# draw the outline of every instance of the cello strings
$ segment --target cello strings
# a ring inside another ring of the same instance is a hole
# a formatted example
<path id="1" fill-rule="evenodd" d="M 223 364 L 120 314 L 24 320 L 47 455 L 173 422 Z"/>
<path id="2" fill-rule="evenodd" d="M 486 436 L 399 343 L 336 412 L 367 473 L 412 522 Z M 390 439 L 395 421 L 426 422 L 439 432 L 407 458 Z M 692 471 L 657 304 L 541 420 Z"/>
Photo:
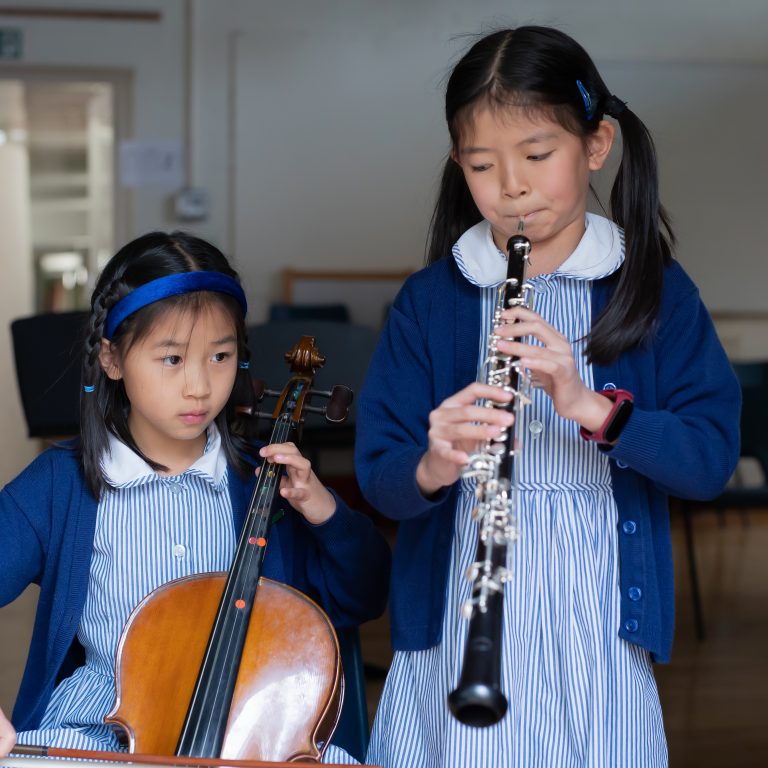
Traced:
<path id="1" fill-rule="evenodd" d="M 263 463 L 248 515 L 252 520 L 250 527 L 246 524 L 239 541 L 235 561 L 240 557 L 243 561 L 239 564 L 238 575 L 243 577 L 248 574 L 253 566 L 253 559 L 260 556 L 262 547 L 250 546 L 250 540 L 254 535 L 258 539 L 264 537 L 270 525 L 271 510 L 275 491 L 281 479 L 281 472 L 266 471 L 269 463 L 266 459 Z M 230 655 L 235 638 L 240 636 L 246 629 L 242 626 L 245 621 L 250 619 L 250 611 L 246 612 L 240 609 L 233 613 L 230 605 L 225 604 L 225 610 L 218 613 L 211 633 L 219 631 L 218 637 L 222 637 L 222 627 L 229 619 L 231 624 L 230 631 L 225 634 L 226 643 L 219 641 L 212 650 L 213 654 L 208 665 L 208 659 L 204 659 L 204 666 L 216 668 L 220 665 L 222 654 L 226 660 Z M 211 730 L 216 725 L 213 713 L 220 712 L 220 701 L 225 695 L 228 687 L 222 675 L 217 675 L 215 689 L 207 688 L 207 699 L 213 692 L 213 700 L 208 708 L 205 723 L 199 716 L 195 722 L 193 739 L 197 740 L 200 728 L 204 726 L 205 730 L 203 736 L 206 746 L 211 749 Z M 288 414 L 280 414 L 274 427 L 270 444 L 284 442 L 293 427 Z M 229 604 L 238 585 L 241 589 L 245 585 L 232 583 L 225 586 L 225 599 Z M 269 499 L 269 504 L 258 504 L 259 497 Z M 198 696 L 194 696 L 189 709 L 197 704 Z M 255 599 L 255 587 L 254 593 L 250 598 L 253 603 Z M 247 547 L 243 556 L 243 547 Z M 255 524 L 256 530 L 252 530 Z"/>
<path id="2" fill-rule="evenodd" d="M 276 473 L 264 473 L 268 466 L 266 459 L 262 465 L 262 469 L 249 512 L 249 517 L 253 518 L 250 527 L 245 525 L 238 548 L 241 561 L 238 568 L 238 576 L 248 572 L 253 565 L 253 559 L 260 554 L 259 549 L 249 544 L 249 539 L 255 534 L 258 539 L 265 533 L 269 521 L 270 505 L 260 504 L 256 506 L 260 498 L 273 496 L 276 484 L 280 480 Z M 244 630 L 245 611 L 239 610 L 233 612 L 231 602 L 237 589 L 243 587 L 234 580 L 225 594 L 225 609 L 215 625 L 213 631 L 220 629 L 226 622 L 231 624 L 228 632 L 219 632 L 219 638 L 226 638 L 224 644 L 220 641 L 216 644 L 210 666 L 216 668 L 222 663 L 222 659 L 230 658 L 235 637 Z M 208 688 L 208 699 L 213 693 L 213 699 L 206 710 L 208 714 L 204 722 L 200 718 L 196 724 L 195 739 L 201 726 L 205 728 L 203 737 L 207 745 L 211 739 L 211 729 L 215 726 L 213 713 L 219 712 L 227 686 L 222 675 L 217 675 L 214 689 Z M 270 443 L 282 442 L 291 429 L 283 429 L 283 416 L 277 420 Z M 256 531 L 252 530 L 255 523 Z"/>

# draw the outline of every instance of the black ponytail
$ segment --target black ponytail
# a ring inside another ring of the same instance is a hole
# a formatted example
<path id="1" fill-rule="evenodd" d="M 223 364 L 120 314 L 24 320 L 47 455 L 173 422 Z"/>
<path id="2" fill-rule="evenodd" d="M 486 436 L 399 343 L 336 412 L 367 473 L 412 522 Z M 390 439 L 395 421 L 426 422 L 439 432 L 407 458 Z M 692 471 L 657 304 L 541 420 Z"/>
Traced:
<path id="1" fill-rule="evenodd" d="M 623 151 L 621 161 L 610 195 L 610 208 L 614 221 L 625 230 L 625 260 L 619 272 L 617 282 L 610 301 L 593 326 L 587 348 L 588 359 L 600 363 L 611 363 L 623 351 L 646 341 L 653 331 L 660 304 L 664 267 L 670 263 L 675 239 L 668 216 L 659 199 L 656 151 L 651 135 L 640 119 L 628 108 L 616 111 L 615 117 L 621 129 Z"/>
<path id="2" fill-rule="evenodd" d="M 611 94 L 586 51 L 569 36 L 553 28 L 529 26 L 498 31 L 478 40 L 455 66 L 446 89 L 446 117 L 454 153 L 459 149 L 462 136 L 470 127 L 474 108 L 484 104 L 494 108 L 522 107 L 555 121 L 584 140 L 594 133 L 605 115 L 614 117 L 620 125 L 623 151 L 621 162 L 610 196 L 611 216 L 625 230 L 625 260 L 614 279 L 616 285 L 608 304 L 594 324 L 586 347 L 589 361 L 605 364 L 614 361 L 621 353 L 651 337 L 660 306 L 664 267 L 669 264 L 675 240 L 667 214 L 659 202 L 657 162 L 654 144 L 646 127 L 623 102 Z M 447 160 L 430 226 L 426 260 L 430 264 L 449 255 L 458 237 L 482 218 L 472 198 L 460 167 L 451 159 Z"/>

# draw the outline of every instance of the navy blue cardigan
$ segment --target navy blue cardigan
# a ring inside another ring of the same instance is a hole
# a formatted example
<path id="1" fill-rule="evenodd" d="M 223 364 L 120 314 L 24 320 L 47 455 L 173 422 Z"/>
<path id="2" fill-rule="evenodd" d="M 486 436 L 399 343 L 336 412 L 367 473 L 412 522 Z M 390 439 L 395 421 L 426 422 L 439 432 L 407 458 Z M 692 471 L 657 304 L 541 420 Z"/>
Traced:
<path id="1" fill-rule="evenodd" d="M 82 648 L 75 638 L 86 596 L 98 503 L 86 486 L 75 451 L 70 447 L 53 447 L 42 454 L 0 493 L 0 606 L 13 600 L 32 582 L 41 587 L 28 660 L 12 717 L 17 730 L 36 729 L 56 683 L 83 662 Z M 314 527 L 285 503 L 285 516 L 273 526 L 262 575 L 291 585 L 318 601 L 337 627 L 356 625 L 384 612 L 390 561 L 388 545 L 367 517 L 350 509 L 338 497 L 336 513 L 325 523 Z M 240 532 L 256 478 L 245 480 L 230 468 L 229 485 L 235 531 Z"/>
<path id="2" fill-rule="evenodd" d="M 662 306 L 653 342 L 625 353 L 613 365 L 593 367 L 596 388 L 616 386 L 635 393 L 635 409 L 619 440 L 609 454 L 612 485 L 618 509 L 621 605 L 620 636 L 648 649 L 659 662 L 670 659 L 674 624 L 673 570 L 667 495 L 696 499 L 712 498 L 725 486 L 738 461 L 740 389 L 697 290 L 678 263 L 665 269 Z M 442 401 L 475 379 L 480 318 L 480 289 L 463 279 L 452 258 L 446 258 L 408 278 L 393 304 L 359 398 L 357 422 L 356 463 L 359 483 L 368 501 L 383 514 L 400 522 L 393 563 L 390 608 L 393 646 L 399 650 L 420 650 L 440 642 L 458 483 L 427 500 L 414 482 L 416 467 L 427 446 L 428 414 Z M 593 319 L 606 306 L 616 275 L 594 282 L 592 292 Z"/>

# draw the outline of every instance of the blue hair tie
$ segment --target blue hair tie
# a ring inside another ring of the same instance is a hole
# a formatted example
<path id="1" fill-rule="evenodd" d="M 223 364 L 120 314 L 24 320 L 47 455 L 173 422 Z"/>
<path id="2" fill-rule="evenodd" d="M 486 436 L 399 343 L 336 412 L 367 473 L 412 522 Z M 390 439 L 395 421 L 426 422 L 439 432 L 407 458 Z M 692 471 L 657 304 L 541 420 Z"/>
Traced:
<path id="1" fill-rule="evenodd" d="M 245 370 L 249 369 L 250 365 L 248 361 L 241 361 L 239 364 L 239 368 Z"/>
<path id="2" fill-rule="evenodd" d="M 207 271 L 194 271 L 165 276 L 141 285 L 116 303 L 108 313 L 103 334 L 104 339 L 110 340 L 121 323 L 128 317 L 143 307 L 171 296 L 200 291 L 209 291 L 227 294 L 236 298 L 245 317 L 247 310 L 247 302 L 242 287 L 234 278 L 219 272 Z"/>
<path id="3" fill-rule="evenodd" d="M 95 385 L 85 385 L 84 384 L 83 389 L 85 393 L 90 393 L 94 392 L 95 388 Z"/>
<path id="4" fill-rule="evenodd" d="M 585 107 L 587 120 L 591 120 L 594 114 L 592 100 L 589 93 L 581 81 L 577 78 L 576 83 L 581 95 Z"/>

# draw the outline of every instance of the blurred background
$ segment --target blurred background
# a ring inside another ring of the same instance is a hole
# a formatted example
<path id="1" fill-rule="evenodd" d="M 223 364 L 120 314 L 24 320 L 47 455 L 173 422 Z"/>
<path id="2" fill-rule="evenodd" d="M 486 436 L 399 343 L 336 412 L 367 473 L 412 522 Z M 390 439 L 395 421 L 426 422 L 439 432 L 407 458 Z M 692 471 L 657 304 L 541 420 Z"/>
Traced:
<path id="1" fill-rule="evenodd" d="M 377 333 L 392 297 L 406 275 L 422 266 L 426 233 L 442 162 L 449 148 L 441 98 L 450 68 L 476 36 L 498 27 L 534 23 L 555 25 L 575 37 L 592 55 L 610 89 L 647 123 L 658 145 L 662 195 L 680 240 L 677 256 L 699 286 L 733 362 L 768 361 L 766 181 L 768 177 L 768 4 L 763 0 L 647 0 L 643 4 L 606 0 L 474 0 L 281 0 L 275 3 L 258 0 L 47 0 L 0 4 L 0 325 L 29 315 L 84 309 L 100 267 L 124 242 L 149 230 L 188 229 L 218 244 L 235 262 L 249 297 L 251 323 L 266 324 L 279 304 L 344 305 L 344 321 Z M 674 765 L 767 765 L 768 743 L 763 727 L 768 667 L 758 648 L 766 628 L 764 549 L 768 535 L 759 511 L 731 515 L 698 508 L 675 527 L 680 609 L 678 640 L 672 666 L 658 670 Z M 0 430 L 0 481 L 10 480 L 44 444 L 30 435 L 19 397 L 10 333 L 0 334 Z M 10 711 L 25 654 L 35 594 L 0 611 L 0 706 Z M 363 649 L 373 670 L 387 668 L 388 652 L 385 621 L 363 630 Z M 698 553 L 699 605 L 706 612 L 706 637 L 690 599 L 689 553 Z M 349 455 L 323 457 L 330 473 L 349 474 Z M 612 167 L 595 184 L 607 205 Z M 369 704 L 374 706 L 381 674 L 371 674 Z M 356 359 L 356 377 L 362 378 L 369 348 Z M 759 468 L 751 468 L 750 483 L 765 483 Z M 37 356 L 50 354 L 42 341 Z"/>

